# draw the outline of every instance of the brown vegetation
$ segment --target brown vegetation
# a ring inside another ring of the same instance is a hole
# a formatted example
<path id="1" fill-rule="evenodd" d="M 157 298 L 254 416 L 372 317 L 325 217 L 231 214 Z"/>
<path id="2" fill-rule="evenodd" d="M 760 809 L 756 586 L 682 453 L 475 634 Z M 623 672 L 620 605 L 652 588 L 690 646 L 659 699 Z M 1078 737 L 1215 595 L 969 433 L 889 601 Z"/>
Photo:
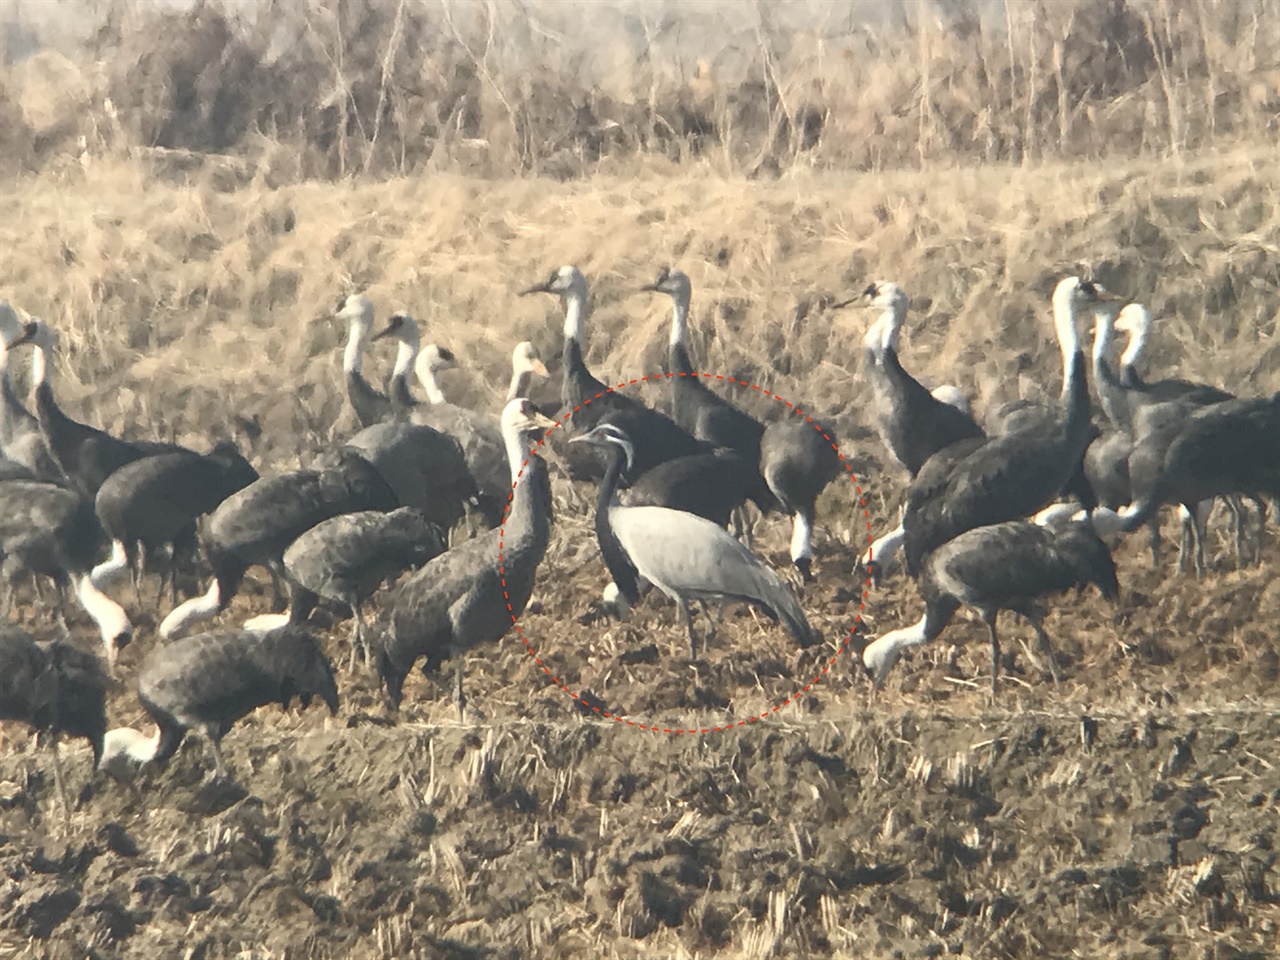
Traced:
<path id="1" fill-rule="evenodd" d="M 383 316 L 405 307 L 464 362 L 442 385 L 458 401 L 494 405 L 514 342 L 532 338 L 552 365 L 544 399 L 558 393 L 559 309 L 514 293 L 562 262 L 579 264 L 593 285 L 588 361 L 603 378 L 629 379 L 661 369 L 668 304 L 635 290 L 667 262 L 693 277 L 692 351 L 706 370 L 739 376 L 807 405 L 836 426 L 880 532 L 903 492 L 866 423 L 858 354 L 868 316 L 829 308 L 873 279 L 893 279 L 912 295 L 903 361 L 929 383 L 956 382 L 978 407 L 1058 389 L 1046 297 L 1062 274 L 1084 270 L 1152 307 L 1156 325 L 1148 369 L 1256 394 L 1280 389 L 1279 7 L 1235 2 L 1008 3 L 992 24 L 963 5 L 913 6 L 884 24 L 821 17 L 823 5 L 266 3 L 249 24 L 210 3 L 187 10 L 113 3 L 86 47 L 47 49 L 0 72 L 0 297 L 55 324 L 63 337 L 56 392 L 71 413 L 127 436 L 175 438 L 203 449 L 241 416 L 261 423 L 253 458 L 266 471 L 292 465 L 352 430 L 338 367 L 344 333 L 330 314 L 340 292 L 368 290 Z M 1120 550 L 1123 616 L 1092 598 L 1062 603 L 1048 623 L 1069 679 L 1053 690 L 1010 635 L 1009 679 L 994 704 L 978 688 L 986 666 L 982 626 L 960 624 L 903 665 L 872 707 L 852 656 L 778 720 L 711 739 L 647 736 L 580 716 L 512 638 L 468 660 L 468 691 L 486 718 L 459 728 L 443 692 L 416 677 L 401 726 L 386 728 L 369 678 L 344 679 L 340 719 L 262 711 L 227 738 L 228 760 L 251 794 L 228 808 L 197 786 L 205 767 L 196 741 L 138 796 L 108 785 L 61 823 L 42 755 L 0 754 L 0 957 L 354 958 L 512 956 L 978 957 L 1265 957 L 1277 935 L 1277 592 L 1273 541 L 1260 570 L 1233 571 L 1225 546 L 1205 582 L 1167 578 L 1134 542 Z M 591 541 L 588 491 L 558 486 L 557 532 L 524 628 L 565 683 L 646 720 L 722 720 L 766 707 L 813 675 L 780 633 L 732 612 L 699 673 L 677 657 L 682 642 L 670 608 L 651 602 L 625 627 L 590 618 L 605 575 Z M 861 587 L 849 573 L 867 533 L 851 484 L 840 482 L 820 504 L 819 581 L 804 603 L 833 646 L 858 611 Z M 917 618 L 914 588 L 898 579 L 869 599 L 872 631 Z M 145 609 L 121 668 L 130 677 L 163 611 Z M 776 519 L 762 529 L 762 554 L 784 567 L 787 531 Z M 137 701 L 124 684 L 111 697 L 113 722 L 142 723 Z M 251 586 L 225 617 L 228 624 L 264 610 L 265 595 Z M 87 752 L 67 751 L 72 783 L 83 783 Z M 347 625 L 323 632 L 340 658 Z M 368 368 L 380 378 L 391 355 L 375 350 Z"/>

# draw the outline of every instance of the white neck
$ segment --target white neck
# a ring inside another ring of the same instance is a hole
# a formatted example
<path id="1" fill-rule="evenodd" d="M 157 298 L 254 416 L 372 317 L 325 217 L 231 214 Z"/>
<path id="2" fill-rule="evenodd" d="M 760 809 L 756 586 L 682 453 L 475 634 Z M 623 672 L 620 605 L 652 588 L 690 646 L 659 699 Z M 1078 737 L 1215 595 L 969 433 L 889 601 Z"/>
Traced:
<path id="1" fill-rule="evenodd" d="M 504 441 L 511 474 L 512 486 L 514 487 L 521 481 L 521 476 L 530 457 L 530 453 L 522 436 L 518 432 L 512 435 L 504 434 Z"/>
<path id="2" fill-rule="evenodd" d="M 413 326 L 406 325 L 406 329 L 401 334 L 397 352 L 397 357 L 393 371 L 393 377 L 407 377 L 413 366 L 419 350 L 419 335 Z"/>
<path id="3" fill-rule="evenodd" d="M 40 386 L 45 383 L 47 376 L 47 361 L 45 351 L 39 344 L 33 346 L 31 374 L 32 378 L 32 389 Z"/>
<path id="4" fill-rule="evenodd" d="M 586 307 L 585 296 L 580 290 L 572 289 L 565 296 L 565 309 L 564 336 L 566 340 L 575 340 L 581 349 L 585 350 L 584 320 Z"/>
<path id="5" fill-rule="evenodd" d="M 8 363 L 9 351 L 2 334 L 0 337 L 0 376 L 7 376 L 8 372 Z"/>
<path id="6" fill-rule="evenodd" d="M 168 640 L 182 635 L 191 623 L 208 619 L 217 613 L 220 602 L 220 585 L 215 578 L 205 595 L 188 600 L 171 611 L 160 624 L 159 632 L 162 638 Z"/>
<path id="7" fill-rule="evenodd" d="M 369 333 L 369 326 L 362 320 L 351 321 L 349 335 L 343 358 L 343 369 L 345 373 L 361 374 L 362 369 L 362 362 L 363 354 Z"/>
<path id="8" fill-rule="evenodd" d="M 876 325 L 881 329 L 881 355 L 890 350 L 897 352 L 899 343 L 899 336 L 901 328 L 905 320 L 906 308 L 905 303 L 896 301 L 884 310 Z"/>
<path id="9" fill-rule="evenodd" d="M 1095 367 L 1104 362 L 1108 353 L 1113 339 L 1115 314 L 1111 309 L 1101 308 L 1094 311 L 1095 323 L 1092 357 Z"/>
<path id="10" fill-rule="evenodd" d="M 141 766 L 152 761 L 158 752 L 161 740 L 161 729 L 157 726 L 154 733 L 149 737 L 136 729 L 125 727 L 112 729 L 106 733 L 103 743 L 103 753 L 97 769 L 113 773 L 118 776 L 130 776 L 134 771 L 127 768 Z M 121 761 L 126 761 L 125 766 L 121 767 Z"/>
<path id="11" fill-rule="evenodd" d="M 903 650 L 911 646 L 923 644 L 927 638 L 926 629 L 927 615 L 912 625 L 889 632 L 866 647 L 863 653 L 864 665 L 871 670 L 880 678 L 897 662 Z"/>
<path id="12" fill-rule="evenodd" d="M 1063 393 L 1067 392 L 1069 388 L 1072 358 L 1080 349 L 1079 336 L 1077 330 L 1077 317 L 1074 286 L 1064 284 L 1055 290 L 1053 298 L 1053 313 L 1055 330 L 1061 351 L 1063 363 Z"/>
<path id="13" fill-rule="evenodd" d="M 1144 351 L 1149 337 L 1149 329 L 1141 326 L 1130 334 L 1130 338 L 1121 359 L 1122 367 L 1135 367 Z"/>
<path id="14" fill-rule="evenodd" d="M 879 566 L 881 573 L 887 572 L 894 562 L 897 554 L 905 541 L 905 530 L 903 524 L 899 523 L 897 527 L 874 542 L 870 548 L 870 560 L 874 562 Z"/>
<path id="15" fill-rule="evenodd" d="M 124 609 L 95 587 L 91 575 L 83 575 L 76 584 L 76 595 L 82 607 L 98 626 L 109 664 L 114 664 L 117 655 L 116 638 L 125 633 L 131 632 L 131 626 Z"/>
<path id="16" fill-rule="evenodd" d="M 530 371 L 518 368 L 513 368 L 513 373 L 506 398 L 507 402 L 526 395 L 531 375 Z"/>
<path id="17" fill-rule="evenodd" d="M 793 518 L 793 533 L 791 541 L 791 558 L 793 562 L 799 560 L 812 557 L 812 522 L 800 513 L 796 513 Z"/>
<path id="18" fill-rule="evenodd" d="M 113 540 L 111 558 L 95 566 L 90 575 L 95 586 L 101 589 L 111 583 L 128 569 L 128 559 L 126 547 L 123 541 Z"/>
<path id="19" fill-rule="evenodd" d="M 427 397 L 428 402 L 432 404 L 443 404 L 447 402 L 445 397 L 438 384 L 435 370 L 425 365 L 418 370 L 418 379 Z"/>
<path id="20" fill-rule="evenodd" d="M 688 297 L 681 292 L 673 297 L 673 310 L 669 344 L 672 348 L 678 345 L 687 346 L 687 325 L 690 302 Z"/>

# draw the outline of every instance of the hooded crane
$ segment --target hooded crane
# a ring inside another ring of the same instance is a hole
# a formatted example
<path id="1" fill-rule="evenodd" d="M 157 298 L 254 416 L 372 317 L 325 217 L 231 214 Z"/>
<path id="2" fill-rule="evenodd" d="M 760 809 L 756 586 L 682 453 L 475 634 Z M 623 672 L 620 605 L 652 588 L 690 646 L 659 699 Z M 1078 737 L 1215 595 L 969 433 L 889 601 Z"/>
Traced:
<path id="1" fill-rule="evenodd" d="M 1077 324 L 1077 307 L 1113 296 L 1096 284 L 1070 276 L 1057 283 L 1052 300 L 1055 329 L 1063 360 L 1063 383 L 1060 412 L 1053 420 L 1038 427 L 1009 433 L 983 441 L 973 439 L 956 443 L 938 452 L 921 469 L 909 489 L 904 518 L 904 558 L 909 574 L 918 575 L 928 554 L 968 529 L 1028 517 L 1052 501 L 1081 469 L 1082 457 L 1095 432 L 1090 416 L 1090 402 Z"/>
<path id="2" fill-rule="evenodd" d="M 692 365 L 688 347 L 688 321 L 691 297 L 691 282 L 684 272 L 663 267 L 654 282 L 643 287 L 641 291 L 665 293 L 671 298 L 673 307 L 669 347 L 669 372 L 671 379 L 673 420 L 697 439 L 735 452 L 757 476 L 764 425 L 710 389 Z M 756 501 L 763 513 L 777 504 L 770 503 L 766 485 L 761 476 L 758 490 L 766 497 L 763 505 Z M 736 514 L 738 528 L 749 530 L 744 518 Z"/>
<path id="3" fill-rule="evenodd" d="M 418 658 L 426 657 L 425 670 L 432 671 L 450 656 L 456 660 L 454 697 L 461 720 L 466 703 L 462 692 L 463 653 L 480 645 L 495 642 L 507 633 L 530 600 L 537 570 L 550 541 L 552 501 L 546 462 L 534 452 L 543 431 L 556 426 L 526 398 L 518 398 L 506 404 L 501 417 L 512 485 L 511 505 L 503 526 L 476 536 L 430 561 L 396 588 L 386 606 L 388 624 L 375 651 L 380 675 L 392 707 L 398 710 L 406 677 Z"/>
<path id="4" fill-rule="evenodd" d="M 318 523 L 335 516 L 365 510 L 391 511 L 400 505 L 390 487 L 373 465 L 353 451 L 342 449 L 334 466 L 323 470 L 301 470 L 260 479 L 225 499 L 209 518 L 204 545 L 212 570 L 212 582 L 205 595 L 188 600 L 169 613 L 160 625 L 160 635 L 167 640 L 184 633 L 192 623 L 207 619 L 225 609 L 237 592 L 246 569 L 260 564 L 278 572 L 285 551 L 298 537 Z"/>
<path id="5" fill-rule="evenodd" d="M 150 738 L 131 728 L 119 728 L 108 732 L 99 768 L 113 772 L 149 763 L 164 764 L 176 752 L 188 729 L 197 729 L 208 741 L 214 757 L 217 780 L 228 780 L 228 772 L 219 744 L 235 723 L 259 707 L 279 703 L 285 711 L 296 696 L 305 710 L 313 696 L 321 699 L 335 716 L 340 705 L 332 665 L 310 633 L 298 626 L 287 626 L 265 633 L 242 631 L 196 634 L 156 648 L 141 663 L 137 677 L 138 698 L 158 728 Z"/>
<path id="6" fill-rule="evenodd" d="M 87 739 L 92 749 L 95 766 L 101 757 L 107 725 L 105 705 L 107 680 L 98 658 L 67 641 L 38 642 L 21 628 L 0 623 L 0 720 L 22 721 L 48 739 L 52 754 L 56 787 L 65 812 L 70 811 L 56 740 L 59 734 Z"/>
<path id="7" fill-rule="evenodd" d="M 13 348 L 30 340 L 36 332 L 35 324 L 20 324 L 16 314 L 7 303 L 0 301 L 0 456 L 24 468 L 28 478 L 54 482 L 64 479 L 61 471 L 49 452 L 37 419 L 17 397 L 9 372 L 9 356 Z"/>
<path id="8" fill-rule="evenodd" d="M 621 426 L 634 443 L 634 456 L 628 468 L 627 480 L 633 480 L 655 465 L 663 461 L 707 451 L 707 447 L 672 420 L 616 390 L 610 388 L 593 376 L 584 363 L 585 339 L 585 319 L 588 295 L 586 279 L 575 266 L 563 266 L 550 274 L 549 278 L 520 292 L 521 296 L 539 292 L 555 294 L 562 298 L 565 308 L 562 402 L 566 412 L 571 412 L 573 428 L 578 432 L 590 430 L 603 421 Z"/>
<path id="9" fill-rule="evenodd" d="M 349 400 L 361 427 L 369 427 L 388 418 L 392 411 L 391 400 L 366 380 L 362 372 L 363 356 L 371 335 L 375 317 L 374 305 L 367 296 L 352 294 L 341 299 L 337 304 L 336 317 L 348 323 L 348 338 L 343 357 L 343 369 Z"/>
<path id="10" fill-rule="evenodd" d="M 935 396 L 901 366 L 898 354 L 898 342 L 909 304 L 907 295 L 893 282 L 879 281 L 869 285 L 861 296 L 881 313 L 864 338 L 864 371 L 872 386 L 876 425 L 883 442 L 898 463 L 913 477 L 933 454 L 959 440 L 985 438 L 984 432 L 966 410 Z"/>
<path id="11" fill-rule="evenodd" d="M 79 604 L 97 625 L 108 664 L 114 666 L 119 650 L 131 640 L 133 630 L 125 611 L 92 583 L 91 571 L 106 539 L 90 503 L 74 491 L 56 485 L 34 481 L 0 481 L 0 575 L 4 580 L 4 616 L 9 616 L 14 578 L 20 573 L 50 576 L 61 589 L 72 586 Z"/>
<path id="12" fill-rule="evenodd" d="M 1119 596 L 1116 569 L 1109 551 L 1089 519 L 1071 522 L 1057 529 L 1021 519 L 967 530 L 929 554 L 919 574 L 919 587 L 926 604 L 925 614 L 915 625 L 891 631 L 865 647 L 862 659 L 878 690 L 905 648 L 936 640 L 963 605 L 977 610 L 987 626 L 991 647 L 993 694 L 998 682 L 1000 648 L 995 622 L 1001 609 L 1017 612 L 1031 623 L 1055 684 L 1061 679 L 1043 623 L 1044 612 L 1038 599 L 1094 583 L 1108 600 Z"/>
<path id="13" fill-rule="evenodd" d="M 647 580 L 679 605 L 688 633 L 691 658 L 697 659 L 697 647 L 689 600 L 736 600 L 759 606 L 773 619 L 782 621 L 801 648 L 820 642 L 790 588 L 723 528 L 702 517 L 660 506 L 620 506 L 615 500 L 619 478 L 634 454 L 630 439 L 619 425 L 606 423 L 573 440 L 600 446 L 613 454 L 600 488 L 595 519 L 596 534 L 605 563 L 622 597 L 632 606 L 639 601 L 639 579 Z"/>
<path id="14" fill-rule="evenodd" d="M 216 509 L 228 497 L 259 479 L 259 475 L 231 442 L 222 441 L 207 455 L 185 452 L 158 454 L 123 466 L 106 479 L 95 498 L 95 513 L 112 542 L 112 556 L 93 569 L 93 578 L 100 587 L 125 570 L 131 570 L 136 593 L 147 556 L 162 547 L 172 547 L 174 562 L 181 547 L 192 552 L 196 546 L 196 520 Z M 176 569 L 170 569 L 173 603 L 177 604 Z"/>
<path id="15" fill-rule="evenodd" d="M 48 356 L 56 347 L 53 329 L 41 321 L 35 320 L 36 329 L 31 341 L 33 345 L 32 377 L 36 414 L 49 451 L 70 483 L 92 501 L 104 481 L 118 468 L 143 457 L 165 452 L 180 452 L 187 449 L 175 444 L 167 443 L 126 441 L 70 418 L 61 409 L 54 398 L 48 375 Z"/>
<path id="16" fill-rule="evenodd" d="M 812 542 L 817 498 L 839 474 L 841 466 L 834 433 L 797 409 L 766 426 L 761 445 L 760 470 L 774 496 L 794 522 L 789 556 L 805 582 L 812 582 Z"/>
<path id="17" fill-rule="evenodd" d="M 393 417 L 398 420 L 408 419 L 419 403 L 412 395 L 409 379 L 420 351 L 421 336 L 418 322 L 406 312 L 397 312 L 389 318 L 387 326 L 372 337 L 374 341 L 390 338 L 397 340 L 397 355 L 388 386 L 388 393 Z"/>
<path id="18" fill-rule="evenodd" d="M 303 623 L 320 598 L 351 607 L 353 623 L 349 669 L 354 667 L 357 651 L 361 649 L 366 663 L 371 659 L 362 606 L 382 583 L 407 570 L 415 570 L 444 552 L 447 546 L 443 532 L 415 507 L 402 507 L 391 512 L 365 511 L 341 515 L 319 523 L 300 536 L 284 553 L 283 562 L 286 577 L 294 586 L 290 615 L 294 623 Z"/>
<path id="19" fill-rule="evenodd" d="M 453 353 L 435 344 L 426 344 L 415 361 L 415 371 L 429 401 L 417 406 L 412 413 L 412 422 L 431 427 L 456 439 L 461 448 L 467 466 L 477 485 L 480 510 L 490 529 L 499 526 L 510 494 L 510 475 L 499 417 L 491 413 L 473 410 L 448 402 L 439 386 L 437 375 L 455 364 Z M 548 377 L 548 372 L 531 343 L 526 341 L 516 346 L 512 356 L 512 376 L 506 402 L 526 395 L 533 376 Z"/>
<path id="20" fill-rule="evenodd" d="M 1129 532 L 1150 521 L 1163 503 L 1180 503 L 1189 508 L 1208 499 L 1239 494 L 1276 496 L 1280 489 L 1280 393 L 1268 398 L 1237 399 L 1209 405 L 1193 413 L 1173 435 L 1161 458 L 1155 458 L 1154 478 L 1147 487 L 1134 489 L 1140 495 L 1131 508 L 1124 512 L 1124 531 Z M 1198 572 L 1203 568 L 1203 549 L 1197 524 L 1195 548 Z"/>

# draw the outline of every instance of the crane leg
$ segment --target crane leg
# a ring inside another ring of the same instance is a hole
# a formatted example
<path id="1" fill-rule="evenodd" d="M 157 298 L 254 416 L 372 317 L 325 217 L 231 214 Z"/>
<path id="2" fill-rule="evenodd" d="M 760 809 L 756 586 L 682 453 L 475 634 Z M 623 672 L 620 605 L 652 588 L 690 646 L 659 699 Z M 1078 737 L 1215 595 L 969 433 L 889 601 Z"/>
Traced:
<path id="1" fill-rule="evenodd" d="M 1148 523 L 1149 541 L 1149 546 L 1152 558 L 1152 566 L 1158 569 L 1161 543 L 1159 525 L 1154 519 Z"/>
<path id="2" fill-rule="evenodd" d="M 991 687 L 993 696 L 997 690 L 1000 659 L 1000 646 L 996 629 L 996 620 L 998 613 L 994 612 L 983 618 L 988 628 L 991 651 L 992 674 Z"/>
<path id="3" fill-rule="evenodd" d="M 210 731 L 206 731 L 211 750 L 213 754 L 215 765 L 215 778 L 220 781 L 226 781 L 230 779 L 228 771 L 221 749 L 218 736 L 210 735 Z"/>
<path id="4" fill-rule="evenodd" d="M 1237 495 L 1229 495 L 1224 499 L 1232 519 L 1237 568 L 1244 566 L 1244 508 L 1242 500 Z"/>
<path id="5" fill-rule="evenodd" d="M 692 614 L 687 601 L 681 598 L 680 603 L 681 614 L 687 630 L 689 642 L 690 659 L 697 660 L 697 647 L 696 638 L 693 625 Z"/>
<path id="6" fill-rule="evenodd" d="M 282 589 L 280 572 L 277 563 L 273 562 L 267 565 L 272 579 L 272 589 L 273 593 L 272 606 L 272 613 L 278 613 L 284 611 L 288 605 L 288 601 L 285 597 Z"/>
<path id="7" fill-rule="evenodd" d="M 135 603 L 142 608 L 141 583 L 146 566 L 147 552 L 145 544 L 139 542 L 129 562 L 132 584 L 135 596 Z"/>
<path id="8" fill-rule="evenodd" d="M 1258 518 L 1256 535 L 1255 552 L 1252 558 L 1254 565 L 1261 565 L 1263 543 L 1268 510 L 1263 497 L 1255 496 L 1251 498 L 1258 512 Z"/>
<path id="9" fill-rule="evenodd" d="M 56 735 L 52 735 L 50 744 L 55 785 L 63 810 L 64 820 L 70 821 L 71 811 L 63 773 Z"/>
<path id="10" fill-rule="evenodd" d="M 1048 636 L 1044 629 L 1041 617 L 1023 614 L 1036 632 L 1038 647 L 1047 662 L 1050 674 L 1054 684 L 1059 684 L 1061 680 L 1060 672 L 1055 661 L 1053 650 Z"/>
<path id="11" fill-rule="evenodd" d="M 463 722 L 465 718 L 465 709 L 466 701 L 462 686 L 463 674 L 463 655 L 461 651 L 456 651 L 455 656 L 457 664 L 455 675 L 454 698 L 455 703 L 458 713 L 459 723 Z"/>

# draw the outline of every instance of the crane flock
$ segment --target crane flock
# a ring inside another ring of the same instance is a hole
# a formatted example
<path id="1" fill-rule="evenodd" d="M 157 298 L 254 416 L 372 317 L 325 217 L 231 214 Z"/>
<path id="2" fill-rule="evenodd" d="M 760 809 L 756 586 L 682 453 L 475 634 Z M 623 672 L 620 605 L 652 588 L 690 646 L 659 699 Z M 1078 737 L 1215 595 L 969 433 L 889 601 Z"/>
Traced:
<path id="1" fill-rule="evenodd" d="M 444 345 L 422 342 L 422 323 L 401 311 L 375 331 L 375 304 L 362 293 L 341 298 L 333 316 L 348 327 L 341 368 L 358 432 L 319 454 L 310 467 L 263 475 L 227 440 L 202 453 L 173 443 L 127 440 L 70 418 L 57 403 L 51 371 L 59 339 L 51 325 L 0 302 L 0 561 L 6 622 L 0 625 L 0 718 L 24 722 L 52 744 L 58 791 L 67 803 L 55 738 L 60 734 L 89 739 L 96 768 L 121 778 L 166 762 L 192 728 L 209 742 L 218 779 L 230 777 L 219 745 L 234 723 L 261 705 L 319 698 L 336 714 L 340 696 L 332 664 L 308 622 L 320 605 L 351 615 L 350 672 L 361 654 L 396 712 L 415 663 L 430 675 L 452 660 L 454 705 L 464 719 L 463 656 L 503 638 L 540 588 L 538 572 L 555 534 L 552 458 L 572 481 L 599 485 L 592 521 L 612 611 L 625 617 L 652 586 L 681 611 L 692 663 L 700 658 L 692 604 L 744 602 L 780 625 L 798 650 L 825 642 L 805 610 L 821 496 L 842 470 L 835 432 L 808 410 L 758 417 L 733 394 L 709 385 L 690 353 L 692 282 L 671 267 L 632 290 L 669 296 L 668 413 L 609 387 L 587 367 L 588 285 L 579 268 L 564 265 L 520 292 L 554 294 L 564 307 L 559 424 L 529 399 L 534 380 L 551 374 L 530 340 L 513 348 L 511 381 L 498 412 L 451 403 L 438 378 L 459 359 Z M 1142 378 L 1138 366 L 1153 329 L 1151 313 L 1082 276 L 1058 281 L 1049 308 L 1063 364 L 1057 403 L 1013 402 L 977 421 L 963 392 L 949 383 L 930 388 L 906 371 L 899 350 L 911 300 L 895 282 L 876 281 L 850 302 L 868 311 L 861 373 L 869 388 L 871 422 L 906 481 L 899 526 L 882 534 L 844 575 L 825 564 L 822 577 L 879 583 L 900 553 L 925 607 L 919 622 L 883 632 L 858 653 L 876 692 L 907 649 L 936 640 L 963 606 L 975 609 L 989 631 L 992 695 L 1001 671 L 998 612 L 1014 611 L 1030 623 L 1052 681 L 1062 676 L 1043 623 L 1048 597 L 1092 584 L 1110 600 L 1121 590 L 1111 550 L 1122 535 L 1147 526 L 1158 563 L 1156 516 L 1164 504 L 1181 507 L 1186 551 L 1204 574 L 1204 517 L 1220 499 L 1235 517 L 1238 559 L 1244 563 L 1245 499 L 1258 511 L 1254 562 L 1260 558 L 1266 499 L 1280 495 L 1280 397 L 1241 398 L 1207 384 Z M 138 632 L 111 587 L 128 572 L 142 609 L 141 581 L 153 568 L 173 599 L 131 680 L 154 731 L 106 724 L 107 691 L 119 678 L 119 653 Z M 274 609 L 240 625 L 191 632 L 224 612 L 255 565 L 272 576 Z M 56 640 L 39 640 L 9 620 L 15 588 L 26 578 L 60 629 Z M 775 512 L 791 523 L 789 571 L 754 553 L 754 529 Z M 65 624 L 67 591 L 97 628 L 102 653 L 78 647 Z M 365 352 L 394 340 L 397 357 L 384 391 L 364 378 Z M 30 408 L 16 390 L 10 369 L 23 349 L 31 351 Z M 180 600 L 178 566 L 202 566 L 207 587 Z M 1118 335 L 1129 338 L 1115 370 L 1109 356 Z M 1093 323 L 1091 360 L 1081 332 Z"/>

